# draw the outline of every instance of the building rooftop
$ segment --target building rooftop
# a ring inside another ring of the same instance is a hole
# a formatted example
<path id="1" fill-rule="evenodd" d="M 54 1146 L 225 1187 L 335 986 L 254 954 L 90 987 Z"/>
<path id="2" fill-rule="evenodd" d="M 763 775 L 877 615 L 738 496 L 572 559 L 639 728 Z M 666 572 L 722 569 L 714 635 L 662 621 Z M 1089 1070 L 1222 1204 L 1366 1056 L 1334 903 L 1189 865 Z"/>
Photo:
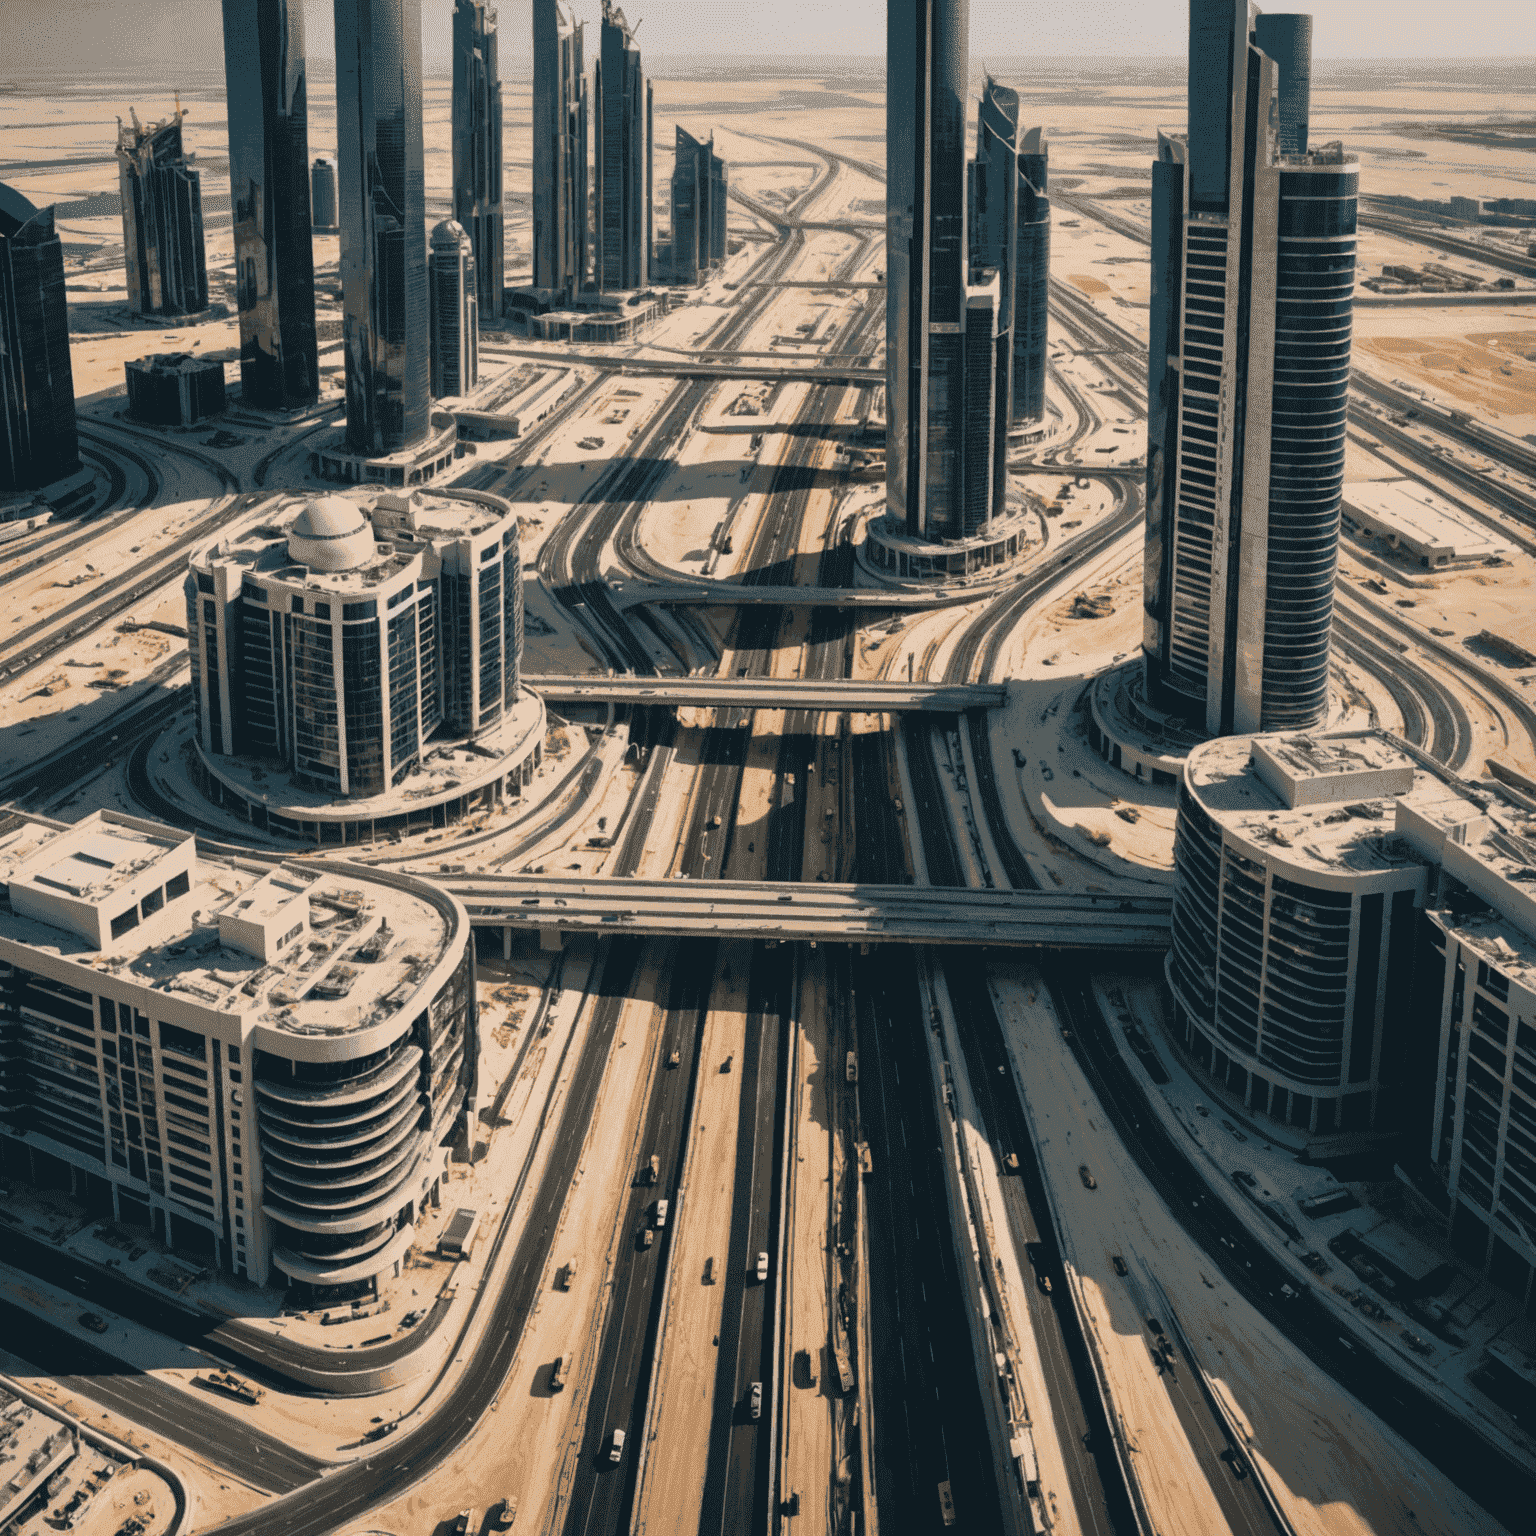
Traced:
<path id="1" fill-rule="evenodd" d="M 1217 738 L 1193 748 L 1186 761 L 1186 783 L 1217 822 L 1264 853 L 1282 852 L 1287 862 L 1321 872 L 1358 873 L 1425 861 L 1399 834 L 1398 802 L 1405 802 L 1439 825 L 1482 815 L 1481 805 L 1469 798 L 1453 775 L 1435 771 L 1390 733 L 1367 730 Z"/>
<path id="2" fill-rule="evenodd" d="M 484 501 L 423 491 L 403 494 L 375 491 L 334 492 L 316 497 L 277 493 L 260 510 L 263 515 L 194 557 L 194 564 L 232 562 L 313 590 L 338 594 L 361 594 L 403 572 L 429 545 L 473 538 L 500 524 L 511 513 L 511 506 L 492 497 Z"/>
<path id="3" fill-rule="evenodd" d="M 15 909 L 10 891 L 37 872 L 88 885 L 98 872 L 105 887 L 190 840 L 171 830 L 147 831 L 148 824 L 100 813 L 71 826 L 18 814 L 0 828 L 0 939 L 194 1002 L 203 1007 L 297 1035 L 344 1035 L 385 1021 L 412 1001 L 420 981 L 443 956 L 452 935 L 451 908 L 352 868 L 342 872 L 318 866 L 284 865 L 272 870 L 206 858 L 193 862 L 189 892 L 100 948 L 80 935 Z M 243 926 L 296 921 L 301 904 L 303 928 L 267 960 L 234 937 Z"/>
<path id="4" fill-rule="evenodd" d="M 1343 487 L 1345 515 L 1372 533 L 1378 533 L 1430 560 L 1509 558 L 1514 552 L 1511 544 L 1416 480 L 1397 479 L 1382 481 L 1353 481 Z"/>

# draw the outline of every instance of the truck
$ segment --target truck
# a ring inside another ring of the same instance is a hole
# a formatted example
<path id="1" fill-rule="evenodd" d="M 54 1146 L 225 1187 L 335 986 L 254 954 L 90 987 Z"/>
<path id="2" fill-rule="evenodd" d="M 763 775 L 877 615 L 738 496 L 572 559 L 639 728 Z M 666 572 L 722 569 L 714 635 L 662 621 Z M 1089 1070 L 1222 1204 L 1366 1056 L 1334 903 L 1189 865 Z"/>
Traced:
<path id="1" fill-rule="evenodd" d="M 659 1174 L 659 1156 L 653 1153 L 649 1158 L 647 1166 L 642 1175 L 642 1182 L 653 1186 L 658 1182 Z"/>
<path id="2" fill-rule="evenodd" d="M 457 1208 L 439 1239 L 438 1252 L 440 1257 L 462 1260 L 471 1257 L 479 1223 L 479 1213 L 474 1208 Z"/>
<path id="3" fill-rule="evenodd" d="M 654 1224 L 657 1229 L 665 1227 L 669 1208 L 669 1202 L 665 1197 L 655 1201 Z"/>
<path id="4" fill-rule="evenodd" d="M 858 1079 L 858 1065 L 856 1052 L 848 1051 L 846 1057 L 846 1080 L 850 1083 L 856 1083 Z"/>
<path id="5" fill-rule="evenodd" d="M 253 1406 L 258 1403 L 263 1395 L 262 1391 L 249 1383 L 229 1372 L 215 1370 L 194 1378 L 195 1384 L 204 1389 L 233 1399 L 244 1404 Z"/>

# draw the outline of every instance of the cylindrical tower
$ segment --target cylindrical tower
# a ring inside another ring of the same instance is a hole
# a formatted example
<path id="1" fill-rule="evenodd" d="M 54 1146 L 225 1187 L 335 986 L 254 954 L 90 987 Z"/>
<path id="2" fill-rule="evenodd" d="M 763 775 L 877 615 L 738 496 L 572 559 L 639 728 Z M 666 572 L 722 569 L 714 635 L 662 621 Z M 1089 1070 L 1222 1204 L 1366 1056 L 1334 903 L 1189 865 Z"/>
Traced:
<path id="1" fill-rule="evenodd" d="M 1358 163 L 1322 150 L 1318 155 L 1281 160 L 1276 268 L 1276 308 L 1268 498 L 1268 553 L 1260 729 L 1275 730 L 1312 726 L 1326 716 L 1344 464 L 1356 240 Z"/>
<path id="2" fill-rule="evenodd" d="M 1259 13 L 1255 26 L 1255 41 L 1258 48 L 1278 65 L 1277 97 L 1279 128 L 1279 150 L 1282 155 L 1306 154 L 1308 147 L 1310 104 L 1310 72 L 1313 17 L 1307 14 L 1285 13 L 1271 14 Z"/>
<path id="3" fill-rule="evenodd" d="M 429 430 L 429 331 L 422 116 L 420 0 L 335 0 L 339 209 L 342 229 L 341 264 L 348 451 L 361 455 L 386 456 L 421 441 Z"/>
<path id="4" fill-rule="evenodd" d="M 432 370 L 431 393 L 436 398 L 468 395 L 478 379 L 478 324 L 475 258 L 469 235 L 456 220 L 444 220 L 432 230 L 429 278 L 431 301 Z"/>

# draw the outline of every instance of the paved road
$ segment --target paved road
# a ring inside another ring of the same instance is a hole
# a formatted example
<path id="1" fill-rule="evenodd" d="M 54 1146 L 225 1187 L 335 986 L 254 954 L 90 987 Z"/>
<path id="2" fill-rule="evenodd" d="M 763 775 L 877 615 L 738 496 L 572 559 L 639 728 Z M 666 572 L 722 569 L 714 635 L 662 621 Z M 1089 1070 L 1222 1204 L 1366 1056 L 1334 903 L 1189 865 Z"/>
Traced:
<path id="1" fill-rule="evenodd" d="M 866 1386 L 864 1402 L 875 1413 L 875 1491 L 883 1536 L 942 1532 L 938 1487 L 949 1482 L 959 1531 L 997 1532 L 1002 1520 L 987 1424 L 978 1384 L 961 1278 L 957 1271 L 937 1123 L 924 1044 L 915 960 L 907 951 L 885 951 L 852 960 L 861 1081 L 860 1108 L 874 1168 L 866 1183 L 870 1262 L 870 1318 L 874 1381 Z"/>
<path id="2" fill-rule="evenodd" d="M 216 1400 L 168 1384 L 122 1363 L 101 1349 L 11 1303 L 0 1300 L 0 1325 L 7 1350 L 20 1355 L 64 1390 L 95 1402 L 146 1432 L 162 1436 L 264 1491 L 281 1494 L 304 1488 L 320 1475 L 325 1465 L 242 1420 L 237 1413 L 215 1406 Z"/>

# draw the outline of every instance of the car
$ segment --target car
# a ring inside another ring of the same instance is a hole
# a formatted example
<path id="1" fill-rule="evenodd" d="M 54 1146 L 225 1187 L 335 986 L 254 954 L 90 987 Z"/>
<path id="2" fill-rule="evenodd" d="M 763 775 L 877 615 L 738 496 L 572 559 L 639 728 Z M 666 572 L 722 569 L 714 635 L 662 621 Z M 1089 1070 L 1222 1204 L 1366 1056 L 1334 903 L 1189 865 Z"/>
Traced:
<path id="1" fill-rule="evenodd" d="M 776 898 L 779 903 L 791 903 L 794 898 L 790 895 L 781 895 Z"/>
<path id="2" fill-rule="evenodd" d="M 612 1433 L 608 1455 L 608 1460 L 613 1463 L 618 1463 L 622 1457 L 625 1441 L 625 1431 L 621 1428 L 615 1428 Z"/>
<path id="3" fill-rule="evenodd" d="M 515 1496 L 505 1496 L 492 1507 L 491 1520 L 492 1529 L 505 1530 L 513 1526 L 517 1513 L 517 1500 Z"/>
<path id="4" fill-rule="evenodd" d="M 725 1058 L 719 1070 L 721 1074 L 729 1074 L 732 1070 L 733 1054 Z"/>
<path id="5" fill-rule="evenodd" d="M 452 1527 L 453 1536 L 466 1536 L 472 1520 L 472 1509 L 463 1509 L 458 1515 Z"/>
<path id="6" fill-rule="evenodd" d="M 751 1419 L 755 1421 L 761 1418 L 762 1404 L 762 1381 L 756 1381 L 751 1384 L 749 1395 L 749 1410 Z"/>
<path id="7" fill-rule="evenodd" d="M 1008 1152 L 1003 1159 L 1005 1171 L 1016 1174 L 1019 1170 L 1019 1160 L 1016 1152 Z"/>
<path id="8" fill-rule="evenodd" d="M 400 1327 L 403 1329 L 412 1327 L 419 1323 L 425 1315 L 424 1309 L 413 1309 L 405 1314 L 400 1321 Z"/>
<path id="9" fill-rule="evenodd" d="M 799 1349 L 796 1355 L 796 1365 L 801 1374 L 801 1378 L 805 1386 L 812 1388 L 817 1385 L 818 1379 L 814 1357 L 810 1349 Z"/>
<path id="10" fill-rule="evenodd" d="M 577 1272 L 577 1260 L 573 1258 L 565 1263 L 557 1273 L 556 1282 L 557 1288 L 563 1291 L 569 1291 Z"/>
<path id="11" fill-rule="evenodd" d="M 667 1061 L 668 1068 L 676 1068 L 680 1063 L 680 1051 L 675 1048 L 669 1053 Z"/>
<path id="12" fill-rule="evenodd" d="M 108 1324 L 101 1316 L 92 1312 L 87 1312 L 80 1315 L 78 1320 L 81 1326 L 97 1334 L 105 1334 L 108 1330 Z"/>
<path id="13" fill-rule="evenodd" d="M 1197 1103 L 1194 1107 L 1197 1114 L 1205 1118 L 1209 1118 L 1209 1111 L 1207 1107 L 1202 1104 Z"/>
<path id="14" fill-rule="evenodd" d="M 1047 1294 L 1052 1293 L 1052 1283 L 1049 1275 L 1042 1272 L 1037 1274 L 1037 1283 L 1041 1291 Z"/>
<path id="15" fill-rule="evenodd" d="M 649 1225 L 641 1227 L 637 1232 L 637 1246 L 642 1250 L 651 1248 L 654 1242 L 655 1232 Z"/>
<path id="16" fill-rule="evenodd" d="M 755 1277 L 758 1282 L 765 1282 L 768 1276 L 769 1258 L 766 1251 L 762 1251 L 757 1254 L 754 1270 Z"/>
<path id="17" fill-rule="evenodd" d="M 706 825 L 708 829 L 712 830 L 717 829 L 722 825 L 722 819 L 718 814 L 710 817 Z"/>
<path id="18" fill-rule="evenodd" d="M 536 906 L 540 904 L 541 898 L 535 896 L 521 899 L 521 905 L 528 906 Z"/>
<path id="19" fill-rule="evenodd" d="M 655 1201 L 654 1214 L 654 1223 L 656 1228 L 663 1228 L 666 1223 L 669 1207 L 669 1201 L 664 1198 Z"/>
<path id="20" fill-rule="evenodd" d="M 550 1369 L 549 1387 L 552 1392 L 558 1392 L 564 1390 L 566 1383 L 566 1357 L 562 1356 L 556 1358 Z"/>
<path id="21" fill-rule="evenodd" d="M 653 1153 L 649 1158 L 647 1166 L 642 1176 L 642 1182 L 653 1185 L 658 1182 L 659 1174 L 659 1156 Z"/>
<path id="22" fill-rule="evenodd" d="M 706 1258 L 702 1275 L 702 1283 L 707 1285 L 714 1283 L 714 1257 L 711 1255 Z"/>
<path id="23" fill-rule="evenodd" d="M 1080 1178 L 1085 1188 L 1092 1190 L 1097 1188 L 1097 1181 L 1086 1164 L 1080 1165 L 1079 1172 Z"/>
<path id="24" fill-rule="evenodd" d="M 1116 1274 L 1123 1277 L 1128 1274 L 1128 1267 L 1123 1257 L 1117 1253 L 1111 1256 L 1112 1264 Z"/>

